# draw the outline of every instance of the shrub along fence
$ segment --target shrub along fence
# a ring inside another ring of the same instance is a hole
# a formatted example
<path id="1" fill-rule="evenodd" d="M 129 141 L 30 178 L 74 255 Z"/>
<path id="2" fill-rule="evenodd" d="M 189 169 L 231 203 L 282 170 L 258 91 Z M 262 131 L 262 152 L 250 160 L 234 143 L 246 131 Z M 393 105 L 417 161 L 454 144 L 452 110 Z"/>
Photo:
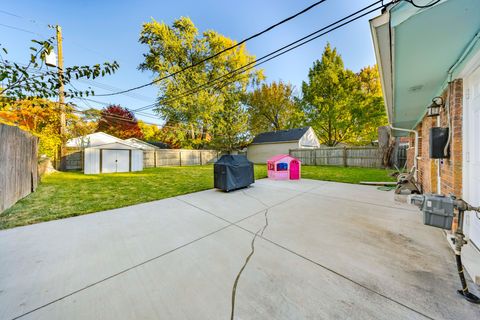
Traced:
<path id="1" fill-rule="evenodd" d="M 316 149 L 290 149 L 290 155 L 299 159 L 302 163 L 302 165 L 323 165 L 360 167 L 377 168 L 382 168 L 382 155 L 380 150 L 378 147 L 368 146 L 366 147 L 324 147 Z"/>
<path id="2" fill-rule="evenodd" d="M 214 150 L 199 150 L 177 149 L 163 149 L 159 150 L 151 151 L 144 150 L 144 167 L 177 166 L 201 165 L 214 162 L 221 156 L 221 152 Z"/>
<path id="3" fill-rule="evenodd" d="M 38 138 L 22 130 L 17 127 L 0 124 L 0 212 L 1 212 L 13 205 L 18 200 L 26 196 L 35 190 L 39 183 L 37 158 L 38 148 Z"/>

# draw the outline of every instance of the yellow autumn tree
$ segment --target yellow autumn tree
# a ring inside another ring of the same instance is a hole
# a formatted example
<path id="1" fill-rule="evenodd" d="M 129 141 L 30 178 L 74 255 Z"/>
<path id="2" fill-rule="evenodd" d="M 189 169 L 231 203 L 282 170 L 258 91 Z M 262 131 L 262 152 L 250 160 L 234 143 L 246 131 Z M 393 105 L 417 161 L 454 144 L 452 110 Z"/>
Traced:
<path id="1" fill-rule="evenodd" d="M 35 99 L 13 101 L 4 99 L 0 104 L 0 122 L 5 124 L 17 126 L 23 130 L 27 131 L 39 137 L 39 155 L 44 154 L 53 159 L 61 143 L 61 137 L 59 132 L 60 116 L 60 111 L 57 103 L 44 99 L 33 98 Z M 78 118 L 70 112 L 72 110 L 67 106 L 67 120 L 71 123 Z"/>

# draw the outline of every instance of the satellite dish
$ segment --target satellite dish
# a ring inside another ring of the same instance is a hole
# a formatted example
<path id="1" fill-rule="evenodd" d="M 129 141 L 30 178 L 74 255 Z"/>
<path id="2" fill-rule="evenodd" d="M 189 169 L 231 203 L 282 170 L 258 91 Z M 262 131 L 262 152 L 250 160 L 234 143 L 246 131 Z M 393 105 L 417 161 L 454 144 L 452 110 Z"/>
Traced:
<path id="1" fill-rule="evenodd" d="M 56 67 L 57 65 L 57 58 L 55 53 L 54 50 L 50 50 L 50 51 L 45 57 L 45 64 L 48 66 L 52 67 Z"/>

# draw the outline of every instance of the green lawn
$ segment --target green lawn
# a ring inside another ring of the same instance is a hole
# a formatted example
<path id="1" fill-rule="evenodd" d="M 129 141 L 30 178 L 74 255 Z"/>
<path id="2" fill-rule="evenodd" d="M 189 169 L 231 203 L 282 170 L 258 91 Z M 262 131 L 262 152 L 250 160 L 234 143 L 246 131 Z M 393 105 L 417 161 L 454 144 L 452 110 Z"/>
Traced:
<path id="1" fill-rule="evenodd" d="M 322 180 L 357 184 L 363 181 L 375 181 L 377 182 L 394 181 L 396 180 L 388 175 L 393 171 L 391 170 L 368 168 L 344 167 L 328 166 L 302 166 L 302 178 L 318 180 Z"/>
<path id="2" fill-rule="evenodd" d="M 23 199 L 9 209 L 0 214 L 0 229 L 4 229 L 19 226 L 117 208 L 139 203 L 151 201 L 213 188 L 213 169 L 211 165 L 205 166 L 177 167 L 150 168 L 138 173 L 127 173 L 92 175 L 85 175 L 79 172 L 60 172 L 51 174 L 43 178 L 41 183 L 36 192 Z M 379 169 L 303 166 L 302 171 L 303 178 L 353 183 L 357 183 L 361 181 L 389 181 L 388 171 Z M 257 180 L 266 177 L 266 165 L 255 165 L 255 176 Z"/>

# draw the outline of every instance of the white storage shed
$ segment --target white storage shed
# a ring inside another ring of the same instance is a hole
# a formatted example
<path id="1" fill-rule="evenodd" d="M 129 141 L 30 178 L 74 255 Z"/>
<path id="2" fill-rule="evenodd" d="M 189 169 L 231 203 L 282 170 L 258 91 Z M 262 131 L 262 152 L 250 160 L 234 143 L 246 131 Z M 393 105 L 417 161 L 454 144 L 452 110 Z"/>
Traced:
<path id="1" fill-rule="evenodd" d="M 143 171 L 143 150 L 126 143 L 120 142 L 114 142 L 106 144 L 85 148 L 84 155 L 84 173 L 87 174 L 111 173 L 120 172 L 124 172 Z"/>

